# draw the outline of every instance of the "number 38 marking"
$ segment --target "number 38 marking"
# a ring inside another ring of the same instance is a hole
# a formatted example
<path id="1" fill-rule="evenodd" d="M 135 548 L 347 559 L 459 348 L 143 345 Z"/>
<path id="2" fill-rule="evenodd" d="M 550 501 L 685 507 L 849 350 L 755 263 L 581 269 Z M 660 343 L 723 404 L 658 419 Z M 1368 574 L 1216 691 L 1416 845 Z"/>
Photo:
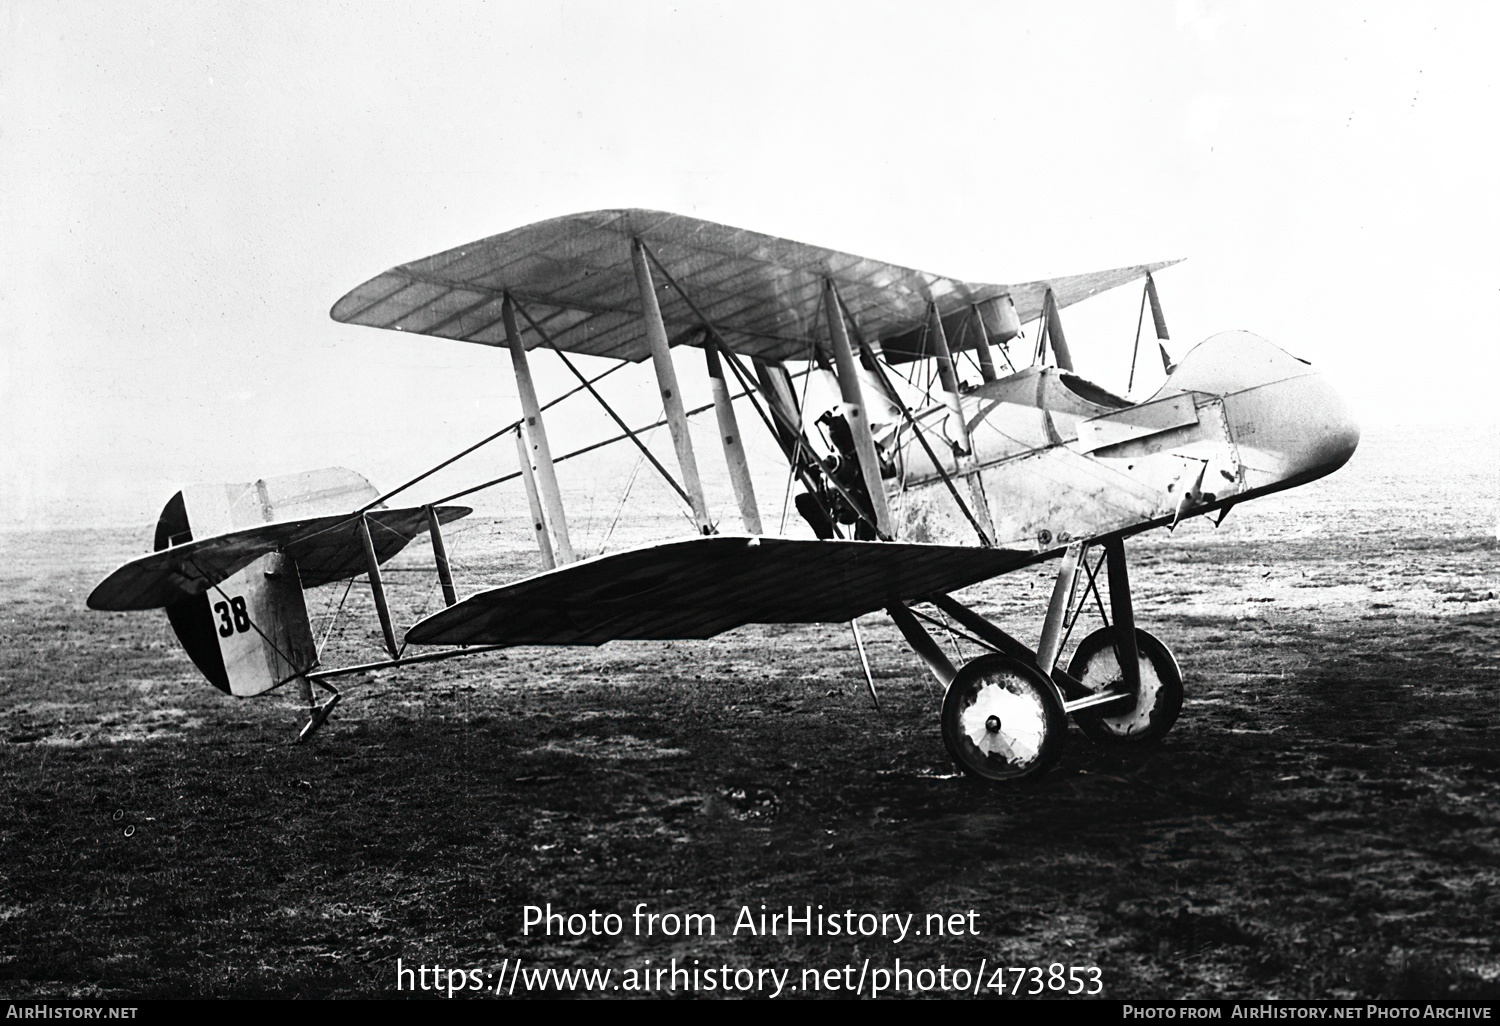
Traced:
<path id="1" fill-rule="evenodd" d="M 219 615 L 220 621 L 218 628 L 219 636 L 227 638 L 234 634 L 248 631 L 251 625 L 244 597 L 235 596 L 227 602 L 220 601 L 214 604 L 213 609 Z"/>

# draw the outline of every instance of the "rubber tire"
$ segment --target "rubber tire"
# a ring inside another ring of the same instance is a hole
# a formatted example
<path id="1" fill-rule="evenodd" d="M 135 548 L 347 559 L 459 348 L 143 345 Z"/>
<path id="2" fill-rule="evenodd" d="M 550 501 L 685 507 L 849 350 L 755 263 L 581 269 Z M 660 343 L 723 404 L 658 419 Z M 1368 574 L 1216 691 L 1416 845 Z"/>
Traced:
<path id="1" fill-rule="evenodd" d="M 1150 696 L 1151 709 L 1142 710 L 1139 695 L 1136 705 L 1127 711 L 1105 713 L 1087 709 L 1073 713 L 1073 720 L 1087 737 L 1100 744 L 1140 744 L 1160 739 L 1170 731 L 1182 709 L 1184 690 L 1180 669 L 1166 645 L 1150 633 L 1136 628 L 1137 646 L 1141 661 L 1143 693 L 1149 689 L 1149 674 L 1155 677 L 1158 686 Z M 1094 691 L 1123 678 L 1114 649 L 1113 628 L 1100 628 L 1080 642 L 1069 664 L 1068 673 Z"/>
<path id="2" fill-rule="evenodd" d="M 1040 775 L 1050 768 L 1060 756 L 1067 731 L 1067 719 L 1057 687 L 1033 666 L 1003 655 L 993 654 L 975 659 L 964 666 L 949 684 L 944 697 L 940 719 L 944 743 L 955 764 L 967 775 L 995 784 L 1013 783 Z M 1023 703 L 1019 711 L 1023 716 L 1034 710 L 1037 718 L 1030 725 L 1040 729 L 1024 740 L 1025 747 L 1033 750 L 1017 763 L 998 753 L 988 753 L 980 749 L 963 729 L 963 716 L 983 689 L 992 685 L 998 686 L 1025 702 L 1036 703 L 1029 707 Z"/>

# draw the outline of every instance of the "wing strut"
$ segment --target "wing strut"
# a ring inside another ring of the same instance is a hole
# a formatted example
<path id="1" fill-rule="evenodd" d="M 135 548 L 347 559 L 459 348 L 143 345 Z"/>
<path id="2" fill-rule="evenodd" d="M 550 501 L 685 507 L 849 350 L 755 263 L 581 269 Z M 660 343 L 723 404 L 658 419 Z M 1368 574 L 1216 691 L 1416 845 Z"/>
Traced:
<path id="1" fill-rule="evenodd" d="M 704 350 L 722 446 L 732 485 L 746 532 L 758 536 L 763 532 L 747 459 L 718 352 L 716 340 L 707 340 Z"/>
<path id="2" fill-rule="evenodd" d="M 508 292 L 502 300 L 502 317 L 513 364 L 524 419 L 518 434 L 524 443 L 523 466 L 533 470 L 540 495 L 544 526 L 550 535 L 556 558 L 563 563 L 571 563 L 575 559 L 568 533 L 566 519 L 546 432 L 530 371 L 526 350 L 515 320 L 514 305 Z"/>
<path id="3" fill-rule="evenodd" d="M 438 516 L 434 506 L 428 505 L 427 512 L 430 538 L 433 550 L 435 564 L 444 599 L 445 606 L 453 606 L 457 600 L 455 587 Z"/>
<path id="4" fill-rule="evenodd" d="M 811 452 L 799 417 L 794 422 L 789 412 L 781 409 L 778 395 L 773 391 L 766 391 L 765 384 L 770 376 L 762 372 L 760 390 L 765 392 L 773 413 L 782 421 L 783 428 L 779 428 L 766 413 L 755 396 L 756 386 L 740 363 L 738 357 L 724 341 L 722 335 L 675 279 L 652 250 L 642 242 L 640 247 L 698 319 L 708 336 L 704 347 L 717 345 L 763 423 L 781 445 L 792 471 L 820 504 L 837 533 L 837 522 L 832 510 L 820 498 L 821 491 L 800 458 L 802 452 Z M 830 475 L 820 475 L 840 493 L 861 518 L 880 534 L 876 519 L 844 486 Z M 757 368 L 769 367 L 757 357 Z"/>
<path id="5" fill-rule="evenodd" d="M 369 518 L 362 513 L 359 518 L 359 534 L 365 553 L 370 584 L 385 642 L 392 659 L 398 659 L 400 654 L 396 643 L 389 609 L 384 591 L 379 564 L 369 527 Z"/>
<path id="6" fill-rule="evenodd" d="M 1146 279 L 1145 289 L 1150 305 L 1158 341 L 1170 340 L 1162 308 L 1154 281 L 1154 277 L 1148 272 Z"/>
<path id="7" fill-rule="evenodd" d="M 996 380 L 996 373 L 991 342 L 981 312 L 976 304 L 971 304 L 968 324 L 973 325 L 976 332 L 976 346 L 982 378 L 986 382 Z"/>
<path id="8" fill-rule="evenodd" d="M 820 492 L 817 481 L 801 457 L 802 453 L 811 455 L 813 451 L 802 428 L 800 414 L 796 420 L 778 406 L 774 393 L 767 392 L 767 397 L 773 413 L 785 425 L 793 444 L 782 446 L 793 471 L 827 514 L 837 531 L 837 524 L 832 511 L 819 497 Z M 780 441 L 783 437 L 754 397 L 754 385 L 749 382 L 748 373 L 740 364 L 737 356 L 719 340 L 720 349 L 767 428 Z M 856 514 L 879 533 L 875 518 L 869 509 L 836 478 L 830 474 L 821 476 L 821 480 L 839 492 Z"/>
<path id="9" fill-rule="evenodd" d="M 958 445 L 966 452 L 970 451 L 967 427 L 963 422 L 960 391 L 954 362 L 941 319 L 934 303 L 928 303 L 928 322 L 940 383 L 944 390 L 946 402 L 952 412 L 952 419 L 957 421 L 956 430 Z"/>
<path id="10" fill-rule="evenodd" d="M 557 559 L 547 527 L 546 517 L 538 490 L 535 465 L 523 434 L 518 430 L 516 436 L 517 456 L 534 530 L 544 569 L 551 570 L 557 566 Z"/>
<path id="11" fill-rule="evenodd" d="M 575 375 L 596 401 L 624 432 L 624 437 L 629 438 L 664 479 L 691 508 L 692 502 L 688 494 L 630 427 L 623 420 L 597 390 L 593 388 L 591 383 L 554 342 L 524 307 L 517 303 L 516 307 L 545 344 L 558 356 L 571 373 Z"/>
<path id="12" fill-rule="evenodd" d="M 1145 279 L 1134 349 L 1133 347 L 1130 375 L 1127 386 L 1127 394 L 1132 387 L 1141 332 L 1146 305 L 1149 301 L 1158 342 L 1170 340 L 1159 296 L 1152 275 L 1148 272 Z M 1168 361 L 1164 356 L 1164 366 Z"/>
<path id="13" fill-rule="evenodd" d="M 1126 394 L 1128 395 L 1133 388 L 1133 381 L 1136 368 L 1141 333 L 1144 321 L 1144 316 L 1147 299 L 1146 291 L 1143 289 L 1138 317 L 1138 325 L 1132 352 L 1132 356 Z"/>
<path id="14" fill-rule="evenodd" d="M 935 304 L 929 304 L 929 313 L 941 381 L 947 395 L 947 404 L 950 409 L 950 423 L 955 424 L 959 442 L 954 453 L 956 468 L 968 484 L 974 510 L 969 517 L 985 544 L 993 544 L 993 522 L 979 470 L 972 454 L 972 445 L 964 418 L 957 376 L 940 315 Z"/>
<path id="15" fill-rule="evenodd" d="M 987 548 L 993 544 L 988 534 L 963 499 L 918 425 L 910 409 L 902 398 L 896 393 L 879 362 L 871 356 L 871 364 L 886 390 L 892 395 L 912 431 L 955 501 L 975 530 L 982 545 Z M 860 344 L 863 351 L 868 352 L 868 347 L 861 337 Z M 851 317 L 849 322 L 854 323 L 857 332 L 858 326 Z"/>
<path id="16" fill-rule="evenodd" d="M 875 517 L 877 531 L 885 540 L 892 537 L 891 517 L 886 499 L 880 463 L 867 418 L 856 364 L 836 287 L 831 279 L 824 279 L 824 303 L 836 364 L 836 375 L 844 405 L 844 415 L 852 434 L 864 481 Z"/>
<path id="17" fill-rule="evenodd" d="M 695 519 L 700 532 L 706 536 L 715 532 L 709 517 L 691 441 L 688 424 L 667 336 L 642 242 L 637 238 L 632 240 L 631 251 L 649 346 L 662 397 L 664 410 Z"/>
<path id="18" fill-rule="evenodd" d="M 1038 347 L 1035 362 L 1040 363 L 1045 359 L 1046 346 L 1050 342 L 1057 366 L 1064 370 L 1073 371 L 1074 367 L 1062 327 L 1058 303 L 1052 289 L 1048 288 L 1045 294 L 1038 332 Z"/>

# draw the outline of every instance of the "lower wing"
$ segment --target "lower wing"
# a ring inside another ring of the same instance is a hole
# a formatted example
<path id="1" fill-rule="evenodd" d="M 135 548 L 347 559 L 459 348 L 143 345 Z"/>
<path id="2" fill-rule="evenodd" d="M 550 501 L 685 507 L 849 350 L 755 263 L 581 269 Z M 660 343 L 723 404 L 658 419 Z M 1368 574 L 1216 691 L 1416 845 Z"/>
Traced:
<path id="1" fill-rule="evenodd" d="M 583 561 L 478 594 L 418 622 L 405 637 L 415 644 L 589 645 L 615 640 L 704 639 L 748 623 L 844 622 L 889 605 L 958 589 L 1038 560 L 1036 552 L 906 543 L 771 538 L 711 537 L 656 545 Z"/>

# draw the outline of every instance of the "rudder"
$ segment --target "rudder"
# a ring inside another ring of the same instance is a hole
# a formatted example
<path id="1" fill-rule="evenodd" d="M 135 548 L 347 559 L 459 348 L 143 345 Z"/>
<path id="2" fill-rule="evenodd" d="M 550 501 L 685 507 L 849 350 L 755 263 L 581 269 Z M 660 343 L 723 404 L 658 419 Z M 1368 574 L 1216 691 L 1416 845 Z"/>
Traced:
<path id="1" fill-rule="evenodd" d="M 262 556 L 201 595 L 184 598 L 165 607 L 175 635 L 204 677 L 219 690 L 242 698 L 262 694 L 306 674 L 318 664 L 317 652 L 296 561 L 281 552 Z M 364 479 L 348 471 L 331 470 L 239 485 L 194 486 L 177 493 L 164 507 L 155 531 L 155 548 L 159 550 L 232 529 L 258 521 L 270 521 L 289 512 L 300 514 L 326 506 L 345 506 L 352 500 L 367 500 L 375 491 Z"/>

